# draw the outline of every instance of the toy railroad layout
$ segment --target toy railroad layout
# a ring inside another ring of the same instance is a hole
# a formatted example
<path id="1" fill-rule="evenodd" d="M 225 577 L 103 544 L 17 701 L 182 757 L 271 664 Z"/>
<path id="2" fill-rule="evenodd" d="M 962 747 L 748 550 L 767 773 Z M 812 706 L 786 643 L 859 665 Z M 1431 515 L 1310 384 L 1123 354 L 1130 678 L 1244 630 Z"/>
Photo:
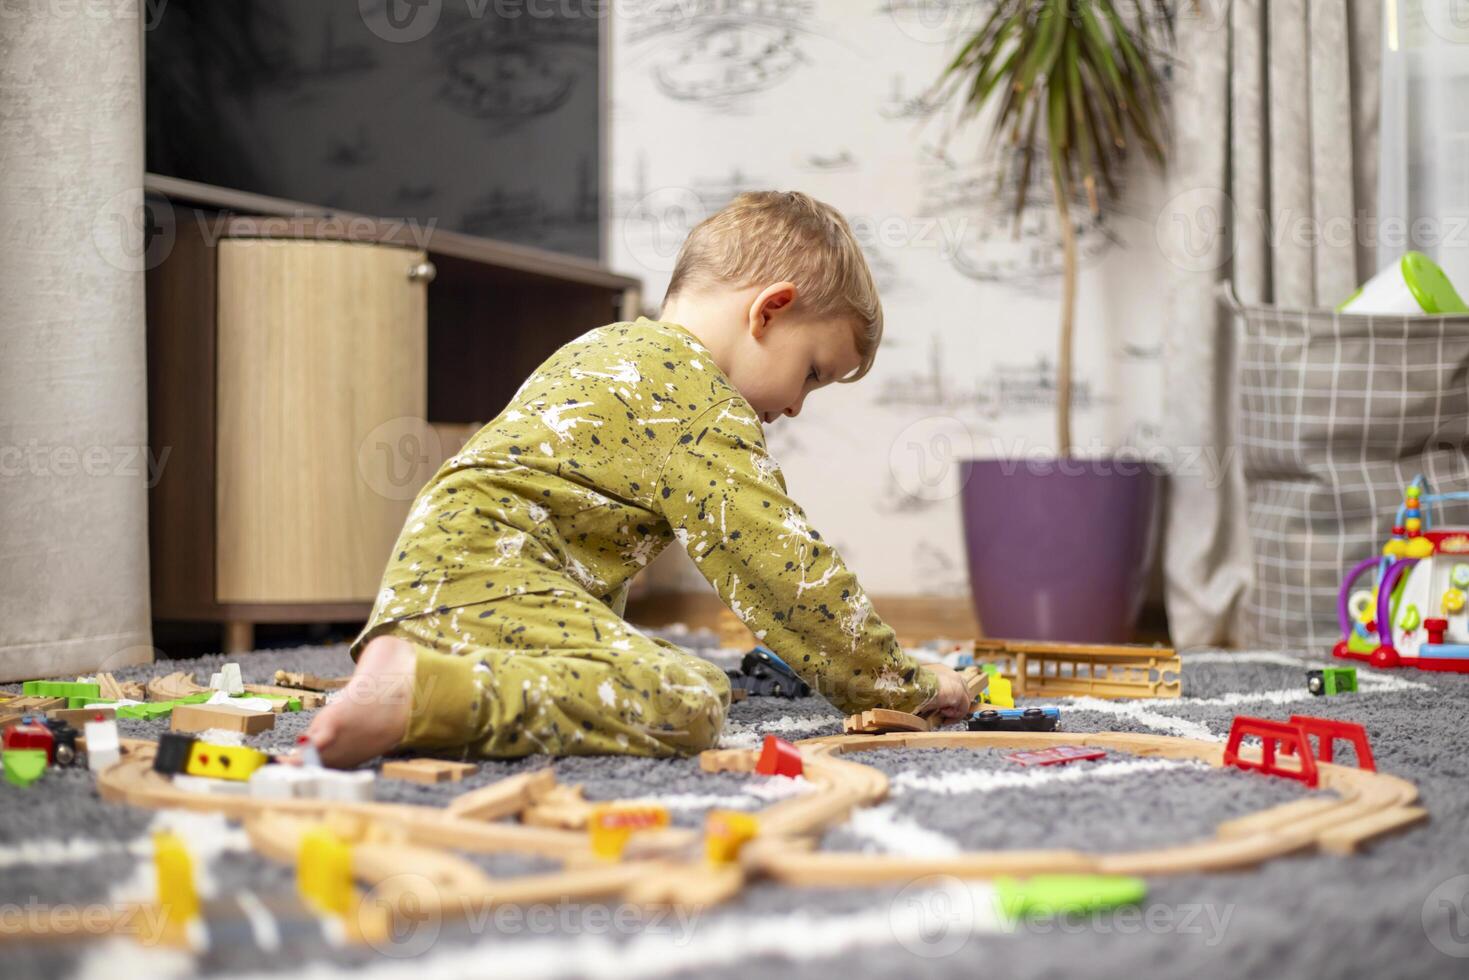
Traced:
<path id="1" fill-rule="evenodd" d="M 1305 850 L 1350 855 L 1372 839 L 1427 819 L 1413 783 L 1378 771 L 1361 725 L 1297 715 L 1285 721 L 1237 716 L 1225 743 L 1161 735 L 1065 732 L 1057 705 L 1016 707 L 1015 694 L 1084 687 L 1094 696 L 1179 697 L 1179 660 L 1169 649 L 980 642 L 974 655 L 993 654 L 999 663 L 976 663 L 962 672 L 974 700 L 964 729 L 936 730 L 938 720 L 875 709 L 847 719 L 846 733 L 789 742 L 768 733 L 759 749 L 716 749 L 699 755 L 700 770 L 766 780 L 801 777 L 802 783 L 759 812 L 711 810 L 702 829 L 672 826 L 667 809 L 644 800 L 588 801 L 579 786 L 559 784 L 551 765 L 462 792 L 443 807 L 374 800 L 377 778 L 433 783 L 461 780 L 478 766 L 435 759 L 389 760 L 380 772 L 323 769 L 308 742 L 299 765 L 250 747 L 211 744 L 202 733 L 177 726 L 156 742 L 118 738 L 115 719 L 138 705 L 100 697 L 110 678 L 34 687 L 24 715 L 4 731 L 6 779 L 42 792 L 46 767 L 88 764 L 103 801 L 137 807 L 217 812 L 241 822 L 253 848 L 266 859 L 295 867 L 300 901 L 347 940 L 372 942 L 427 909 L 448 918 L 499 905 L 604 898 L 639 904 L 704 908 L 728 900 L 756 879 L 797 887 L 881 886 L 932 874 L 1003 881 L 1026 909 L 1086 910 L 1138 903 L 1147 891 L 1143 877 L 1238 871 Z M 1114 754 L 1251 770 L 1325 791 L 1225 822 L 1205 840 L 1112 853 L 1065 850 L 980 851 L 930 858 L 819 850 L 820 835 L 889 796 L 889 776 L 859 761 L 862 753 L 881 749 L 1013 750 L 1004 759 L 1018 766 L 1068 765 Z M 192 857 L 179 838 L 160 832 L 152 849 L 158 887 L 156 904 L 115 907 L 110 921 L 28 921 L 18 937 L 35 941 L 112 934 L 197 949 L 208 912 L 199 897 Z M 289 674 L 260 697 L 228 667 L 204 690 L 180 674 L 157 679 L 146 688 L 173 697 L 145 703 L 202 710 L 258 701 L 232 710 L 270 718 L 306 693 Z M 494 877 L 463 855 L 503 852 L 549 858 L 560 870 L 512 877 Z M 768 688 L 785 666 L 769 650 L 746 662 Z M 1355 746 L 1356 766 L 1334 762 L 1333 748 L 1342 739 Z M 1333 676 L 1321 694 L 1349 693 L 1355 687 Z M 138 915 L 162 925 L 151 933 L 132 927 Z"/>

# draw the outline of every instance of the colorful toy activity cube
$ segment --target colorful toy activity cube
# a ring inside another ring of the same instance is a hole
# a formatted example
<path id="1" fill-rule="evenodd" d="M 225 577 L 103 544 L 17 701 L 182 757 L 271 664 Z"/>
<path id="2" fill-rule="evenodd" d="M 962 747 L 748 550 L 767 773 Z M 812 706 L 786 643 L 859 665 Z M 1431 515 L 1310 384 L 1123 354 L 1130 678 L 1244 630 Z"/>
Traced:
<path id="1" fill-rule="evenodd" d="M 1469 672 L 1469 611 L 1465 608 L 1469 589 L 1469 527 L 1433 527 L 1430 507 L 1448 500 L 1469 500 L 1469 493 L 1426 494 L 1425 480 L 1420 474 L 1405 489 L 1405 500 L 1381 554 L 1362 560 L 1349 571 L 1338 593 L 1338 616 L 1343 635 L 1332 651 L 1336 658 L 1364 661 L 1381 668 L 1410 666 L 1425 670 Z M 1371 588 L 1353 589 L 1356 581 L 1370 570 L 1372 574 Z"/>

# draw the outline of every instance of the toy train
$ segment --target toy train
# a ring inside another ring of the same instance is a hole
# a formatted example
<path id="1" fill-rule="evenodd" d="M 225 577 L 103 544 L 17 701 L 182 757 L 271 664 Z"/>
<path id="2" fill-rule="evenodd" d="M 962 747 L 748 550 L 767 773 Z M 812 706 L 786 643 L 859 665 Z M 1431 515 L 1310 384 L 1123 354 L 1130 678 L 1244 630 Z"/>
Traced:
<path id="1" fill-rule="evenodd" d="M 1410 666 L 1423 670 L 1469 672 L 1469 528 L 1433 528 L 1430 506 L 1450 500 L 1469 500 L 1469 492 L 1428 494 L 1421 474 L 1405 488 L 1403 505 L 1399 509 L 1390 537 L 1379 555 L 1363 559 L 1349 571 L 1339 590 L 1338 617 L 1343 637 L 1332 650 L 1334 657 L 1368 662 L 1379 668 Z M 1356 580 L 1370 570 L 1374 573 L 1371 589 L 1353 590 Z"/>
<path id="2" fill-rule="evenodd" d="M 154 771 L 167 775 L 188 775 L 247 782 L 254 772 L 272 761 L 272 757 L 264 752 L 244 746 L 225 746 L 206 743 L 186 734 L 169 732 L 160 737 L 153 765 Z"/>
<path id="3" fill-rule="evenodd" d="M 810 687 L 791 668 L 772 651 L 762 646 L 758 646 L 744 655 L 739 671 L 726 671 L 732 687 L 745 690 L 749 696 L 773 696 L 793 699 L 810 695 Z"/>
<path id="4" fill-rule="evenodd" d="M 1057 730 L 1060 718 L 1059 709 L 1054 707 L 1030 707 L 1026 708 L 991 708 L 978 711 L 968 716 L 967 725 L 968 731 L 993 732 L 999 731 L 1016 732 L 1048 732 Z"/>

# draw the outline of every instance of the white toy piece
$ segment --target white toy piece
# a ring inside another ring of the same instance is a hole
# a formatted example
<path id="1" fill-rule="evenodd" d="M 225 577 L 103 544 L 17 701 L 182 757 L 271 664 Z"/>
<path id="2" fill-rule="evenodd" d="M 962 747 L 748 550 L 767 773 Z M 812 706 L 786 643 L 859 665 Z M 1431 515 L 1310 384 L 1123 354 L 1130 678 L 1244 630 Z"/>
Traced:
<path id="1" fill-rule="evenodd" d="M 256 798 L 277 799 L 308 798 L 317 796 L 317 774 L 315 770 L 293 765 L 269 764 L 253 772 L 248 782 L 249 793 Z"/>
<path id="2" fill-rule="evenodd" d="M 185 774 L 176 774 L 171 777 L 172 784 L 177 788 L 184 791 L 212 795 L 246 795 L 250 793 L 250 785 L 243 781 L 196 776 Z"/>
<path id="3" fill-rule="evenodd" d="M 324 768 L 312 771 L 316 781 L 316 797 L 323 799 L 344 802 L 370 801 L 374 798 L 375 774 L 372 770 L 343 771 Z"/>
<path id="4" fill-rule="evenodd" d="M 222 690 L 216 690 L 204 704 L 211 705 L 226 705 L 244 710 L 266 713 L 273 712 L 274 704 L 270 699 L 258 697 L 240 697 L 232 696 Z"/>
<path id="5" fill-rule="evenodd" d="M 245 693 L 239 664 L 235 663 L 228 663 L 222 666 L 221 671 L 212 675 L 210 686 L 212 690 L 221 691 L 231 696 Z"/>
<path id="6" fill-rule="evenodd" d="M 120 741 L 115 720 L 105 719 L 87 721 L 84 726 L 89 771 L 96 772 L 103 770 L 120 761 Z"/>

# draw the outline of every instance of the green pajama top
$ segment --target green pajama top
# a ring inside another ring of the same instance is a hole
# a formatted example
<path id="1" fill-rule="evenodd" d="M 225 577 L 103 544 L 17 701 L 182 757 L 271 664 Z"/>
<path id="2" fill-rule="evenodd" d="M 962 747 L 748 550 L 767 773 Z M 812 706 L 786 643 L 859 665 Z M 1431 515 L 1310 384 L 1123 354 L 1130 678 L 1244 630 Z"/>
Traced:
<path id="1" fill-rule="evenodd" d="M 819 693 L 847 713 L 880 707 L 911 711 L 934 695 L 938 681 L 902 651 L 892 629 L 881 621 L 854 576 L 787 494 L 783 475 L 766 450 L 761 421 L 692 333 L 675 324 L 643 318 L 596 328 L 558 350 L 527 379 L 501 415 L 481 429 L 420 491 L 390 561 L 363 639 L 383 624 L 519 594 L 581 588 L 620 613 L 630 578 L 676 538 L 725 602 L 761 642 L 781 656 Z M 446 636 L 457 652 L 474 653 L 474 635 L 467 629 L 462 637 Z"/>

